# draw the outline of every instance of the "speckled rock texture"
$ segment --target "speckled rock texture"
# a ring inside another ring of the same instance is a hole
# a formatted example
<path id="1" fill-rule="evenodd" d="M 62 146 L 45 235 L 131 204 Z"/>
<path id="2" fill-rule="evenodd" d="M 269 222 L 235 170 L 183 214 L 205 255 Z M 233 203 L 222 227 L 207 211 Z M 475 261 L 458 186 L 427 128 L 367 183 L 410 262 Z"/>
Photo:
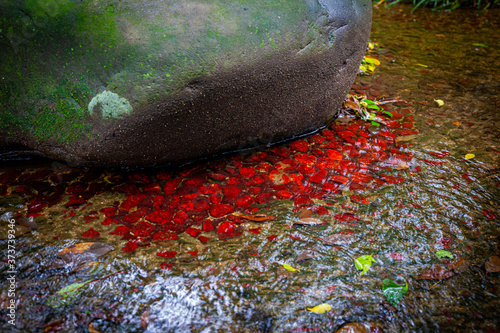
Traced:
<path id="1" fill-rule="evenodd" d="M 80 165 L 125 166 L 143 166 L 185 162 L 236 150 L 267 145 L 315 130 L 333 119 L 353 81 L 367 45 L 371 24 L 371 2 L 367 0 L 255 0 L 239 1 L 207 0 L 167 0 L 163 1 L 127 0 L 78 1 L 74 0 L 38 1 L 24 0 L 14 3 L 0 2 L 0 147 L 26 148 L 49 157 Z"/>

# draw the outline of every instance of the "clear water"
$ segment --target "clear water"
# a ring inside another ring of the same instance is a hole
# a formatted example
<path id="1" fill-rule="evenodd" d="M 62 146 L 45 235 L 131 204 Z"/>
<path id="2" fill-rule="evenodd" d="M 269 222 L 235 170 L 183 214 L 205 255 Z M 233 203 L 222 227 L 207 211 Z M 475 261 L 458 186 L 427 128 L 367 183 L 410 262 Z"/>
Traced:
<path id="1" fill-rule="evenodd" d="M 478 15 L 473 11 L 433 12 L 421 9 L 410 15 L 410 8 L 401 6 L 391 9 L 374 9 L 372 40 L 381 47 L 369 54 L 382 62 L 371 76 L 357 77 L 351 93 L 379 99 L 398 97 L 400 101 L 383 105 L 394 117 L 385 116 L 388 126 L 376 127 L 347 115 L 317 134 L 272 149 L 233 156 L 178 170 L 103 170 L 76 168 L 57 162 L 45 161 L 35 163 L 5 162 L 0 174 L 0 204 L 2 251 L 0 296 L 2 332 L 334 332 L 346 323 L 359 322 L 372 332 L 493 332 L 500 329 L 499 273 L 487 273 L 484 267 L 490 256 L 499 255 L 500 134 L 499 17 L 497 8 Z M 103 242 L 114 245 L 114 250 L 100 257 L 87 259 L 79 255 L 72 264 L 63 265 L 56 254 L 63 249 L 81 242 Z M 16 325 L 8 324 L 9 286 L 8 220 L 21 224 L 15 237 Z M 453 256 L 470 262 L 447 279 L 419 279 L 420 275 L 436 266 L 450 272 L 450 258 L 437 258 L 437 250 L 448 250 Z M 389 304 L 382 292 L 384 278 L 410 287 L 396 308 Z M 323 244 L 323 237 L 339 233 L 356 237 L 357 242 L 335 246 Z M 314 226 L 293 225 L 304 208 L 326 224 Z M 375 260 L 367 273 L 361 276 L 352 259 L 372 253 Z M 266 222 L 252 222 L 240 216 L 258 213 L 276 217 Z M 64 286 L 90 281 L 73 294 L 56 295 Z M 333 308 L 322 315 L 306 310 L 325 302 Z M 281 264 L 289 264 L 299 271 L 287 272 Z M 473 159 L 465 160 L 465 154 L 476 154 Z M 439 108 L 434 99 L 445 101 Z"/>

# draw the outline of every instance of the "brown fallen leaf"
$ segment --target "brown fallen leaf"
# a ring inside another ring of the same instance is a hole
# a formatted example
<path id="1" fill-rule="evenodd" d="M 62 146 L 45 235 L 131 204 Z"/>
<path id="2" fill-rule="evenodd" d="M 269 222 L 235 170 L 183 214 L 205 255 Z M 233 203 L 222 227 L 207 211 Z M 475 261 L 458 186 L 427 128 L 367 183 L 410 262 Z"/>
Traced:
<path id="1" fill-rule="evenodd" d="M 264 214 L 255 214 L 251 215 L 242 215 L 240 216 L 241 218 L 256 222 L 266 222 L 272 220 L 273 220 L 277 217 Z"/>
<path id="2" fill-rule="evenodd" d="M 361 106 L 357 103 L 353 101 L 347 100 L 343 103 L 344 108 L 348 108 L 358 110 L 360 107 Z"/>
<path id="3" fill-rule="evenodd" d="M 295 224 L 302 225 L 318 225 L 328 223 L 318 218 L 303 218 L 301 219 L 293 222 L 294 226 Z"/>
<path id="4" fill-rule="evenodd" d="M 306 208 L 303 208 L 299 211 L 298 216 L 301 219 L 306 218 L 308 218 L 312 217 L 312 211 Z"/>
<path id="5" fill-rule="evenodd" d="M 366 329 L 365 325 L 364 325 L 360 323 L 350 323 L 343 326 L 338 330 L 337 329 L 336 333 L 367 333 L 367 329 Z"/>
<path id="6" fill-rule="evenodd" d="M 409 168 L 409 165 L 402 162 L 393 168 L 396 170 L 404 170 Z"/>
<path id="7" fill-rule="evenodd" d="M 490 256 L 488 261 L 485 264 L 485 268 L 488 273 L 492 273 L 499 272 L 500 270 L 500 257 L 496 256 Z"/>
<path id="8" fill-rule="evenodd" d="M 67 265 L 79 265 L 86 262 L 95 261 L 97 258 L 102 256 L 113 250 L 114 250 L 114 246 L 110 244 L 98 242 L 89 242 L 85 243 L 79 243 L 64 249 L 60 251 L 57 255 L 61 260 L 54 262 L 51 266 L 51 268 L 58 268 L 63 267 Z"/>
<path id="9" fill-rule="evenodd" d="M 295 272 L 287 270 L 283 266 L 279 266 L 277 270 L 277 279 L 279 280 L 289 278 L 295 275 Z"/>
<path id="10" fill-rule="evenodd" d="M 410 141 L 416 138 L 418 136 L 414 135 L 408 135 L 404 136 L 400 136 L 395 138 L 395 143 Z"/>
<path id="11" fill-rule="evenodd" d="M 297 258 L 297 261 L 307 260 L 315 258 L 317 255 L 317 253 L 315 251 L 311 250 L 305 250 L 301 252 Z"/>
<path id="12" fill-rule="evenodd" d="M 448 268 L 451 272 L 452 269 L 456 274 L 461 273 L 467 270 L 470 264 L 470 263 L 467 259 L 458 257 L 448 264 Z"/>
<path id="13" fill-rule="evenodd" d="M 445 279 L 450 277 L 454 275 L 454 273 L 440 266 L 438 266 L 430 269 L 423 273 L 418 276 L 418 279 Z"/>
<path id="14" fill-rule="evenodd" d="M 328 236 L 323 238 L 323 244 L 330 245 L 345 245 L 354 243 L 358 241 L 362 238 L 362 235 L 356 234 L 348 234 L 350 233 L 343 234 L 339 233 L 337 234 L 330 235 Z"/>
<path id="15" fill-rule="evenodd" d="M 78 253 L 82 253 L 89 249 L 89 248 L 96 243 L 93 242 L 84 242 L 86 243 L 81 243 L 75 244 L 71 246 L 60 251 L 57 255 L 59 256 L 63 256 L 69 253 L 78 254 Z"/>

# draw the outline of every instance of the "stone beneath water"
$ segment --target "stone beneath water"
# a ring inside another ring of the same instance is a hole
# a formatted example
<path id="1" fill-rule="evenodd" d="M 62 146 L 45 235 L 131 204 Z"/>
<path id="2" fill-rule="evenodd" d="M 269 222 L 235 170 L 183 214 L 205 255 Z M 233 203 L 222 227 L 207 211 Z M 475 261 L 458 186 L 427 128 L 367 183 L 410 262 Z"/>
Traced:
<path id="1" fill-rule="evenodd" d="M 21 147 L 40 152 L 49 157 L 77 164 L 102 165 L 151 165 L 181 162 L 241 149 L 263 146 L 315 130 L 334 117 L 353 81 L 367 45 L 371 23 L 371 2 L 367 0 L 283 0 L 270 2 L 262 0 L 225 2 L 214 0 L 169 1 L 125 0 L 36 2 L 24 0 L 0 5 L 2 20 L 0 34 L 0 68 L 2 75 L 0 94 L 0 148 Z"/>

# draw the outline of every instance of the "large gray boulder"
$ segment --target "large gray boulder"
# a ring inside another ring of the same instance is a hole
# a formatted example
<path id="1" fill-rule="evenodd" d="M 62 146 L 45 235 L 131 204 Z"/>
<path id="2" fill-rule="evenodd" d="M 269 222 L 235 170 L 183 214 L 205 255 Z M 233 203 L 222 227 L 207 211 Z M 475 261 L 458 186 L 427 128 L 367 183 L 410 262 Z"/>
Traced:
<path id="1" fill-rule="evenodd" d="M 23 0 L 11 4 L 7 1 L 0 3 L 0 85 L 0 147 L 26 147 L 50 157 L 78 164 L 105 165 L 148 165 L 183 162 L 229 151 L 268 144 L 309 132 L 325 124 L 334 117 L 353 81 L 366 48 L 371 26 L 371 0 L 164 0 L 79 0 Z"/>

